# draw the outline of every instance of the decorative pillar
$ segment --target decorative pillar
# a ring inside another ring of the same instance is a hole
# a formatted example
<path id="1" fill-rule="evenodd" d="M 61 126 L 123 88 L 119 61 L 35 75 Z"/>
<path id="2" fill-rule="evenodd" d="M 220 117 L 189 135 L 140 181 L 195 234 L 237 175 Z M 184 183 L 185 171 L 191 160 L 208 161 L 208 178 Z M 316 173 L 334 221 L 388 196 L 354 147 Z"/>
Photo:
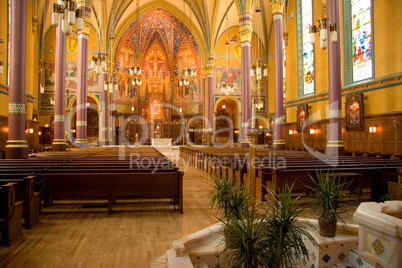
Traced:
<path id="1" fill-rule="evenodd" d="M 340 33 L 338 29 L 337 34 L 337 43 L 331 43 L 331 35 L 328 31 L 328 61 L 329 83 L 329 121 L 328 130 L 327 149 L 326 151 L 327 155 L 344 155 L 345 153 L 342 138 L 342 113 L 341 70 L 340 37 Z M 327 8 L 329 24 L 336 24 L 339 30 L 340 29 L 339 18 L 339 0 L 327 0 Z"/>
<path id="2" fill-rule="evenodd" d="M 108 106 L 108 142 L 109 145 L 114 144 L 113 133 L 113 112 L 114 108 L 113 97 L 113 92 L 111 92 L 109 93 Z M 141 92 L 137 93 L 140 94 L 140 93 Z"/>
<path id="3" fill-rule="evenodd" d="M 207 86 L 208 90 L 207 97 L 208 97 L 207 104 L 207 113 L 208 125 L 206 125 L 206 132 L 212 132 L 214 127 L 213 109 L 214 105 L 213 86 L 214 65 L 213 62 L 213 55 L 211 55 L 208 59 L 209 64 L 204 67 L 204 74 L 206 75 L 207 79 Z"/>
<path id="4" fill-rule="evenodd" d="M 25 85 L 26 63 L 26 44 L 27 10 L 27 0 L 14 0 L 10 2 L 11 15 L 10 34 L 10 47 L 11 45 L 10 56 L 11 60 L 10 65 L 10 81 L 9 92 L 8 115 L 8 126 L 9 130 L 8 135 L 8 140 L 5 149 L 5 155 L 7 159 L 22 159 L 28 157 L 28 146 L 25 137 L 25 115 L 26 111 L 25 100 Z"/>
<path id="5" fill-rule="evenodd" d="M 101 95 L 101 113 L 100 115 L 101 119 L 100 134 L 99 145 L 106 145 L 107 143 L 107 126 L 108 106 L 108 94 L 107 87 L 105 91 L 105 88 L 104 81 L 107 81 L 107 73 L 103 73 L 99 75 L 98 76 L 98 89 L 102 92 Z"/>
<path id="6" fill-rule="evenodd" d="M 282 20 L 283 16 L 283 8 L 286 0 L 271 0 L 270 2 L 273 15 L 274 41 L 274 62 L 275 96 L 275 130 L 274 135 L 273 148 L 279 150 L 285 150 L 284 132 L 283 134 L 284 122 L 283 93 L 283 37 L 283 24 Z"/>
<path id="7" fill-rule="evenodd" d="M 81 147 L 88 147 L 87 136 L 87 105 L 86 107 L 87 99 L 87 73 L 88 51 L 88 41 L 90 26 L 90 4 L 85 1 L 81 1 L 77 3 L 79 8 L 83 9 L 84 18 L 83 25 L 83 30 L 79 32 L 78 37 L 78 54 L 77 77 L 77 90 L 76 113 L 76 138 L 75 142 L 76 146 Z"/>
<path id="8" fill-rule="evenodd" d="M 249 12 L 245 12 L 240 14 L 240 27 L 239 34 L 242 47 L 242 55 L 241 59 L 242 69 L 242 103 L 241 120 L 242 124 L 241 135 L 241 142 L 242 146 L 248 146 L 248 140 L 247 136 L 250 129 L 249 126 L 251 114 L 251 94 L 250 81 L 251 59 L 251 43 L 253 31 L 252 26 L 252 14 Z"/>
<path id="9" fill-rule="evenodd" d="M 66 67 L 65 69 L 66 61 L 66 37 L 62 31 L 62 16 L 60 16 L 60 20 L 59 25 L 56 29 L 56 41 L 55 70 L 56 68 L 55 77 L 55 92 L 54 125 L 54 137 L 52 145 L 52 151 L 66 151 L 67 147 L 67 144 L 65 140 L 65 85 Z"/>

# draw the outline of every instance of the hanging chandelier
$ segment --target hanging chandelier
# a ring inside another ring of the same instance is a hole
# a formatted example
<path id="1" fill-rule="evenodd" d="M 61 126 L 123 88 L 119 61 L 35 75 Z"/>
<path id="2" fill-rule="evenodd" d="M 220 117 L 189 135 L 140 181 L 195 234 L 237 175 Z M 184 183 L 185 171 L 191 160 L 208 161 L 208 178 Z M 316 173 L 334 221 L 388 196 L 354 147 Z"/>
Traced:
<path id="1" fill-rule="evenodd" d="M 56 28 L 59 24 L 59 17 L 62 13 L 62 25 L 61 25 L 63 33 L 67 36 L 72 33 L 72 26 L 76 23 L 76 30 L 80 32 L 83 28 L 83 9 L 77 9 L 77 4 L 72 0 L 66 0 L 58 2 L 61 4 L 55 3 L 52 4 L 52 25 Z"/>
<path id="2" fill-rule="evenodd" d="M 142 71 L 141 67 L 137 66 L 133 66 L 135 67 L 131 67 L 129 70 L 131 81 L 133 86 L 138 85 L 142 85 L 142 81 L 141 76 Z"/>
<path id="3" fill-rule="evenodd" d="M 250 76 L 254 78 L 258 84 L 262 79 L 262 77 L 268 77 L 268 65 L 264 63 L 261 59 L 260 55 L 260 51 L 259 38 L 257 40 L 257 57 L 255 65 L 252 65 L 252 67 L 250 71 Z M 261 11 L 261 8 L 257 6 L 255 10 L 255 11 L 258 15 Z M 259 19 L 257 19 L 257 28 L 258 26 L 257 32 L 257 36 L 259 33 Z"/>
<path id="4" fill-rule="evenodd" d="M 316 38 L 315 33 L 319 31 L 320 43 L 320 48 L 324 50 L 325 49 L 327 48 L 328 44 L 328 30 L 327 32 L 328 26 L 327 27 L 328 22 L 328 18 L 326 16 L 326 4 L 322 3 L 322 18 L 318 19 L 319 27 L 315 26 L 314 24 L 310 25 L 309 32 L 310 37 L 310 41 L 311 45 L 316 43 Z M 337 40 L 337 24 L 335 23 L 329 25 L 329 28 L 331 36 L 331 42 L 336 44 Z"/>
<path id="5" fill-rule="evenodd" d="M 226 79 L 223 83 L 222 85 L 221 92 L 225 94 L 225 95 L 229 95 L 232 93 L 234 93 L 234 87 L 232 83 L 230 82 L 230 78 L 231 74 L 229 70 L 229 43 L 230 45 L 229 38 L 229 31 L 228 18 L 228 14 L 226 14 L 226 18 L 227 36 L 226 42 L 227 54 L 227 75 Z M 227 5 L 227 0 L 226 2 L 226 7 Z"/>
<path id="6" fill-rule="evenodd" d="M 101 74 L 101 72 L 105 72 L 107 68 L 106 57 L 102 56 L 101 51 L 98 51 L 97 54 L 96 54 L 92 56 L 91 65 L 91 69 L 96 72 L 97 75 Z"/>

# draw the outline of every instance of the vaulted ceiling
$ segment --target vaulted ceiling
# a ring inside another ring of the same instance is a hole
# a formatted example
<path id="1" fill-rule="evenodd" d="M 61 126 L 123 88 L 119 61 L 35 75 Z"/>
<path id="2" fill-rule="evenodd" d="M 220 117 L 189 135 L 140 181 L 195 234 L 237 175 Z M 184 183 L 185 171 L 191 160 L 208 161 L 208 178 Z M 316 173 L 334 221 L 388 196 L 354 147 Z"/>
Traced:
<path id="1" fill-rule="evenodd" d="M 99 37 L 103 50 L 109 50 L 113 45 L 110 37 L 114 36 L 117 41 L 126 33 L 129 27 L 140 29 L 134 26 L 136 21 L 151 23 L 141 29 L 142 33 L 146 33 L 146 37 L 140 41 L 140 50 L 146 48 L 155 31 L 161 33 L 166 30 L 169 25 L 175 25 L 184 24 L 192 33 L 197 43 L 203 45 L 206 53 L 212 53 L 220 37 L 225 33 L 226 29 L 239 26 L 239 15 L 246 9 L 252 13 L 253 17 L 253 25 L 254 31 L 261 41 L 264 47 L 269 43 L 270 33 L 272 30 L 272 11 L 268 0 L 172 0 L 166 1 L 162 0 L 158 1 L 152 0 L 89 0 L 91 7 L 91 20 L 92 26 Z M 57 0 L 34 0 L 38 6 L 37 14 L 40 23 L 39 28 L 39 40 L 42 40 L 51 27 L 51 5 Z M 164 41 L 167 49 L 174 49 L 174 45 L 169 40 L 169 36 L 160 35 Z M 256 6 L 260 6 L 262 11 L 260 16 L 254 11 Z M 161 25 L 156 25 L 157 21 L 162 21 L 163 28 L 160 28 Z M 149 12 L 158 8 L 161 12 Z M 228 21 L 226 21 L 226 15 L 228 15 Z M 180 34 L 185 34 L 185 30 Z"/>

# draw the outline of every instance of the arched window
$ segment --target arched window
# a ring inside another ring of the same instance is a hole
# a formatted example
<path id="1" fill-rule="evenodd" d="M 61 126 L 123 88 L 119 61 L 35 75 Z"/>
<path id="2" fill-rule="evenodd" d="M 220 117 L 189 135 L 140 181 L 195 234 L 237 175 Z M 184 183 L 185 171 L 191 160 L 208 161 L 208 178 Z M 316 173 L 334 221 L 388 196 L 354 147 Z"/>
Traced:
<path id="1" fill-rule="evenodd" d="M 345 63 L 346 69 L 345 78 L 345 84 L 349 84 L 371 78 L 373 77 L 373 53 L 372 30 L 372 9 L 371 0 L 349 0 L 344 2 L 344 7 L 346 16 L 344 29 L 345 35 Z"/>
<path id="2" fill-rule="evenodd" d="M 312 94 L 315 92 L 314 77 L 314 46 L 310 43 L 309 34 L 309 26 L 313 24 L 313 15 L 312 0 L 299 0 L 297 7 L 297 25 L 298 29 L 297 34 L 298 67 L 298 96 L 301 97 L 305 95 Z"/>

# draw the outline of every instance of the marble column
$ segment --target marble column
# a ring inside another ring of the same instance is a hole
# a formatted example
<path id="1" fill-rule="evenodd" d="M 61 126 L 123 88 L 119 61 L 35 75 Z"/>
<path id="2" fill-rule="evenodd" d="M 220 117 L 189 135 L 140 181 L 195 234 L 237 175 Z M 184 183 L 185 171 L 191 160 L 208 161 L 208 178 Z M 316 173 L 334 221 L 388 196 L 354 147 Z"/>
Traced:
<path id="1" fill-rule="evenodd" d="M 274 42 L 274 67 L 275 101 L 275 122 L 274 135 L 273 148 L 279 150 L 285 150 L 284 131 L 283 133 L 284 125 L 284 118 L 283 95 L 283 29 L 283 8 L 285 1 L 283 0 L 271 0 L 270 4 L 273 12 L 273 20 Z"/>
<path id="2" fill-rule="evenodd" d="M 112 92 L 109 93 L 108 104 L 108 143 L 109 145 L 114 144 L 113 134 L 114 132 L 114 127 L 113 129 L 114 124 L 113 119 L 114 121 L 113 114 L 114 103 L 113 100 L 114 97 Z M 137 93 L 140 94 L 140 93 L 141 92 Z"/>
<path id="3" fill-rule="evenodd" d="M 205 73 L 207 77 L 207 84 L 208 94 L 207 92 L 208 100 L 207 104 L 208 103 L 207 107 L 208 107 L 207 117 L 208 121 L 208 125 L 206 127 L 206 131 L 210 134 L 213 130 L 214 126 L 213 109 L 214 105 L 213 86 L 214 67 L 213 60 L 213 55 L 208 58 L 209 63 L 205 68 Z"/>
<path id="4" fill-rule="evenodd" d="M 99 145 L 106 145 L 107 143 L 107 126 L 108 106 L 108 95 L 107 86 L 105 89 L 104 81 L 107 81 L 107 73 L 101 73 L 98 77 L 98 89 L 102 92 L 101 95 L 101 119 L 100 134 Z"/>
<path id="5" fill-rule="evenodd" d="M 25 135 L 25 115 L 26 111 L 25 98 L 25 86 L 26 64 L 26 44 L 27 10 L 27 0 L 14 0 L 10 2 L 11 21 L 10 26 L 10 44 L 11 48 L 10 53 L 10 79 L 9 92 L 8 115 L 8 138 L 5 150 L 5 155 L 7 159 L 22 159 L 28 157 L 28 147 Z"/>
<path id="6" fill-rule="evenodd" d="M 88 52 L 88 43 L 90 24 L 89 16 L 90 12 L 90 8 L 84 0 L 78 3 L 79 8 L 84 10 L 84 15 L 83 30 L 79 32 L 78 37 L 78 53 L 77 76 L 77 89 L 76 112 L 76 136 L 75 145 L 78 147 L 88 147 L 87 134 L 87 105 L 86 107 L 87 99 L 87 74 Z"/>
<path id="7" fill-rule="evenodd" d="M 55 95 L 54 102 L 55 100 L 54 117 L 54 137 L 52 145 L 52 151 L 66 151 L 67 147 L 67 144 L 65 140 L 65 87 L 66 67 L 65 69 L 66 61 L 66 37 L 62 31 L 61 27 L 62 29 L 61 15 L 59 25 L 56 29 L 56 39 L 55 72 Z"/>
<path id="8" fill-rule="evenodd" d="M 241 140 L 240 142 L 242 146 L 248 146 L 248 135 L 250 130 L 251 110 L 251 86 L 250 81 L 251 59 L 251 43 L 253 31 L 252 26 L 252 16 L 250 12 L 245 12 L 240 15 L 240 30 L 239 32 L 242 49 L 241 66 L 242 64 L 242 86 L 241 119 L 242 124 L 241 135 Z"/>
<path id="9" fill-rule="evenodd" d="M 328 30 L 328 61 L 329 83 L 329 120 L 328 131 L 327 148 L 326 153 L 329 155 L 344 155 L 345 153 L 342 137 L 342 102 L 341 79 L 341 64 L 340 41 L 340 34 L 338 30 L 337 33 L 337 43 L 331 43 L 331 35 Z M 338 29 L 339 29 L 340 28 L 339 17 L 339 0 L 327 0 L 327 8 L 329 24 L 336 24 Z"/>

